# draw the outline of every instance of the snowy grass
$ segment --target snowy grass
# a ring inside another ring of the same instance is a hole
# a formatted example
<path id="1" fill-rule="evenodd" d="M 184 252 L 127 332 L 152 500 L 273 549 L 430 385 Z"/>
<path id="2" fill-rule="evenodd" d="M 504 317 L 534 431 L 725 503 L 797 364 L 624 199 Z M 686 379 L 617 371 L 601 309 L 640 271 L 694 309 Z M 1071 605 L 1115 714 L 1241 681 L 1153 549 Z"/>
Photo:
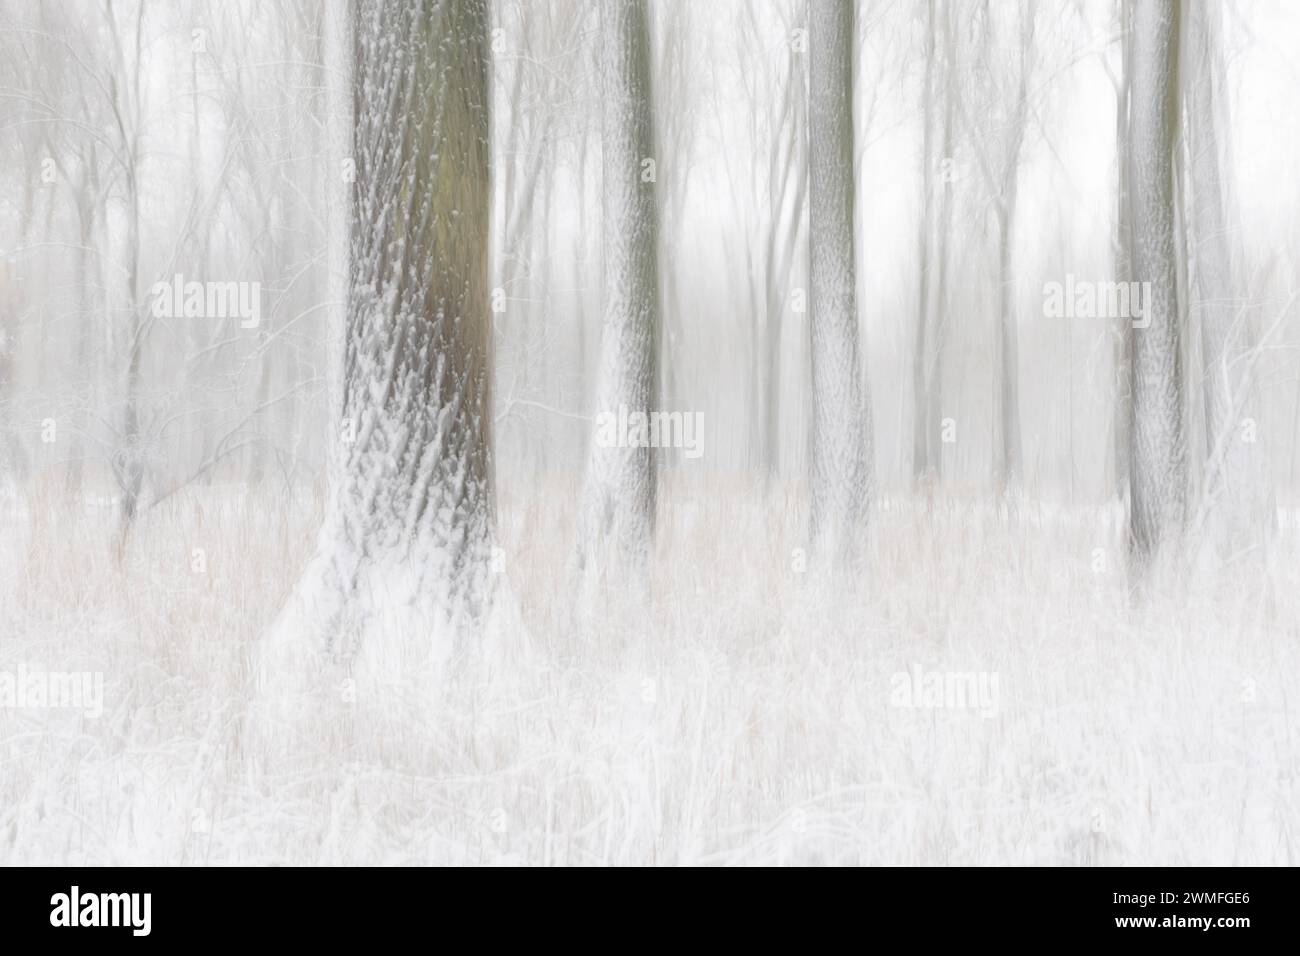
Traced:
<path id="1" fill-rule="evenodd" d="M 980 503 L 889 501 L 876 512 L 869 565 L 861 581 L 826 581 L 799 566 L 804 504 L 797 485 L 762 496 L 741 482 L 666 488 L 647 607 L 615 597 L 593 617 L 575 615 L 566 578 L 576 484 L 555 480 L 502 500 L 503 575 L 526 630 L 506 623 L 420 708 L 355 689 L 267 749 L 248 732 L 257 648 L 310 552 L 319 503 L 195 488 L 150 512 L 118 553 L 107 518 L 39 496 L 0 514 L 0 671 L 29 666 L 104 672 L 104 714 L 97 720 L 69 710 L 0 709 L 0 863 L 84 864 L 317 863 L 755 864 L 760 863 L 1293 864 L 1299 818 L 1296 717 L 1300 567 L 1293 537 L 1284 535 L 1270 561 L 1188 581 L 1170 575 L 1133 603 L 1120 574 L 1116 509 L 1065 509 L 1022 503 L 1014 521 Z M 997 678 L 997 709 L 892 706 L 892 675 L 911 669 Z"/>

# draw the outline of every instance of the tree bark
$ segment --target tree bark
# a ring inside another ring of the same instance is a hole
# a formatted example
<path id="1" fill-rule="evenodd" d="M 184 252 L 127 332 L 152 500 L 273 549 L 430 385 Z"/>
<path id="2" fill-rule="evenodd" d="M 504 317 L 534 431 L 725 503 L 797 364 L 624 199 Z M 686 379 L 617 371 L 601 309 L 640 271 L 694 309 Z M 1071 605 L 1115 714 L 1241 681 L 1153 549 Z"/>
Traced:
<path id="1" fill-rule="evenodd" d="M 918 487 L 929 475 L 932 464 L 929 457 L 929 434 L 936 424 L 929 420 L 930 361 L 928 351 L 931 345 L 929 332 L 930 310 L 931 259 L 933 228 L 934 170 L 935 158 L 933 154 L 936 51 L 935 35 L 938 21 L 934 0 L 930 0 L 925 38 L 925 75 L 923 91 L 922 116 L 923 132 L 921 150 L 922 182 L 922 207 L 918 246 L 918 304 L 912 366 L 913 432 L 912 465 L 913 484 Z"/>
<path id="2" fill-rule="evenodd" d="M 1188 25 L 1184 43 L 1183 91 L 1187 129 L 1190 204 L 1188 214 L 1193 250 L 1189 267 L 1195 313 L 1199 313 L 1204 365 L 1205 471 L 1200 508 L 1211 547 L 1224 561 L 1256 547 L 1272 521 L 1273 509 L 1261 447 L 1240 427 L 1255 411 L 1257 398 L 1250 356 L 1254 339 L 1238 295 L 1231 242 L 1230 208 L 1223 170 L 1230 167 L 1219 132 L 1229 124 L 1217 25 L 1218 5 L 1199 0 L 1187 6 Z"/>
<path id="3" fill-rule="evenodd" d="M 603 0 L 600 10 L 602 98 L 603 238 L 603 317 L 596 400 L 597 428 L 590 447 L 579 525 L 579 566 L 593 571 L 598 564 L 614 570 L 639 567 L 645 560 L 654 525 L 656 494 L 656 449 L 625 443 L 601 442 L 600 416 L 649 415 L 653 409 L 658 372 L 659 312 L 657 270 L 657 226 L 655 185 L 643 162 L 654 158 L 647 8 L 644 0 Z"/>
<path id="4" fill-rule="evenodd" d="M 1184 519 L 1187 479 L 1183 421 L 1183 382 L 1180 352 L 1180 305 L 1177 295 L 1173 163 L 1178 124 L 1177 80 L 1179 16 L 1177 6 L 1169 0 L 1133 4 L 1133 46 L 1128 165 L 1132 232 L 1133 280 L 1151 283 L 1145 314 L 1149 326 L 1130 330 L 1132 365 L 1131 482 L 1130 528 L 1131 549 L 1141 564 L 1181 531 Z"/>
<path id="5" fill-rule="evenodd" d="M 809 11 L 810 66 L 811 362 L 813 400 L 811 501 L 814 549 L 836 561 L 853 557 L 865 529 L 871 482 L 871 440 L 868 405 L 861 381 L 854 256 L 853 69 L 854 21 L 852 0 L 812 0 Z"/>
<path id="6" fill-rule="evenodd" d="M 354 22 L 353 184 L 350 203 L 349 280 L 343 341 L 340 415 L 326 516 L 316 555 L 304 576 L 293 612 L 318 618 L 290 618 L 316 632 L 326 650 L 346 658 L 367 642 L 415 637 L 445 652 L 477 625 L 487 595 L 492 506 L 490 476 L 488 244 L 489 216 L 487 44 L 487 0 L 357 0 Z"/>

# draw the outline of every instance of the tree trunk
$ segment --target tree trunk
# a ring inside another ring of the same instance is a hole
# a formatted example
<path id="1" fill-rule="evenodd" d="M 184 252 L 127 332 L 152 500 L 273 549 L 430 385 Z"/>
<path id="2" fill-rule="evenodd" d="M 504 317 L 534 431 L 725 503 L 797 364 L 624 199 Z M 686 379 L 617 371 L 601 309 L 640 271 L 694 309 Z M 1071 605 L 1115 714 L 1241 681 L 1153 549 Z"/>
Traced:
<path id="1" fill-rule="evenodd" d="M 852 0 L 813 0 L 809 12 L 810 65 L 811 363 L 813 401 L 811 502 L 814 549 L 836 561 L 852 558 L 865 528 L 871 481 L 871 439 L 868 407 L 860 379 L 854 252 L 853 75 L 854 18 Z"/>
<path id="2" fill-rule="evenodd" d="M 602 55 L 603 273 L 603 319 L 595 409 L 596 432 L 590 448 L 579 528 L 579 566 L 591 570 L 602 563 L 611 568 L 636 568 L 643 563 L 653 529 L 656 494 L 656 451 L 618 434 L 615 443 L 602 439 L 601 418 L 651 414 L 657 381 L 658 305 L 655 186 L 642 161 L 653 158 L 648 25 L 645 0 L 603 0 L 600 13 Z"/>
<path id="3" fill-rule="evenodd" d="M 950 316 L 949 261 L 954 212 L 954 181 L 956 176 L 954 126 L 957 97 L 957 50 L 952 3 L 944 4 L 942 24 L 944 77 L 944 106 L 939 155 L 943 161 L 942 190 L 933 256 L 935 276 L 929 302 L 931 315 L 926 392 L 928 406 L 927 455 L 930 479 L 934 481 L 942 480 L 945 468 L 943 435 L 944 363 L 945 344 Z"/>
<path id="4" fill-rule="evenodd" d="M 1256 396 L 1250 354 L 1253 343 L 1248 320 L 1240 309 L 1230 240 L 1229 202 L 1222 171 L 1229 167 L 1219 133 L 1228 126 L 1227 102 L 1218 34 L 1218 5 L 1200 0 L 1189 6 L 1182 75 L 1186 111 L 1191 201 L 1188 216 L 1194 247 L 1190 265 L 1194 308 L 1199 315 L 1204 359 L 1205 477 L 1200 508 L 1211 545 L 1221 559 L 1228 559 L 1258 545 L 1272 518 L 1273 506 L 1267 487 L 1266 466 L 1253 435 L 1242 431 L 1242 422 L 1255 413 Z"/>
<path id="5" fill-rule="evenodd" d="M 127 176 L 127 264 L 126 271 L 128 328 L 126 338 L 126 356 L 123 398 L 123 423 L 115 470 L 122 495 L 119 529 L 119 548 L 139 510 L 144 481 L 145 450 L 140 418 L 140 398 L 144 344 L 145 320 L 139 280 L 140 239 L 139 214 L 137 142 L 133 146 L 130 160 L 132 167 Z"/>
<path id="6" fill-rule="evenodd" d="M 997 369 L 998 447 L 995 459 L 996 485 L 999 491 L 1014 496 L 1020 489 L 1023 478 L 1022 426 L 1019 399 L 1019 325 L 1016 307 L 1014 264 L 1014 241 L 1018 207 L 1019 168 L 1028 114 L 1029 81 L 1036 26 L 1037 5 L 1028 4 L 1021 11 L 1018 76 L 1015 103 L 1010 107 L 1008 141 L 1000 173 L 1000 197 L 995 197 L 998 232 L 998 262 L 999 272 L 997 328 L 998 350 Z"/>
<path id="7" fill-rule="evenodd" d="M 1180 532 L 1184 518 L 1187 479 L 1183 424 L 1183 385 L 1180 354 L 1180 312 L 1176 284 L 1173 162 L 1178 123 L 1177 89 L 1178 9 L 1171 0 L 1134 4 L 1132 76 L 1128 162 L 1132 234 L 1133 280 L 1151 283 L 1146 309 L 1147 327 L 1130 331 L 1132 364 L 1131 483 L 1130 531 L 1133 554 L 1141 564 Z"/>
<path id="8" fill-rule="evenodd" d="M 1133 264 L 1130 192 L 1128 171 L 1132 61 L 1131 17 L 1128 0 L 1121 0 L 1120 18 L 1122 43 L 1121 74 L 1115 81 L 1116 103 L 1116 188 L 1112 251 L 1116 281 L 1130 281 Z M 1129 499 L 1131 471 L 1130 452 L 1132 407 L 1132 357 L 1130 353 L 1131 320 L 1125 317 L 1113 317 L 1111 329 L 1114 393 L 1115 399 L 1110 421 L 1111 487 L 1123 507 Z"/>
<path id="9" fill-rule="evenodd" d="M 303 578 L 292 614 L 315 615 L 316 622 L 290 617 L 290 629 L 304 624 L 331 653 L 347 658 L 360 646 L 410 637 L 444 655 L 476 624 L 487 596 L 490 531 L 488 226 L 489 216 L 487 48 L 487 0 L 357 0 L 355 19 L 353 157 L 348 290 L 343 345 L 341 418 L 326 515 L 316 555 Z"/>
<path id="10" fill-rule="evenodd" d="M 783 320 L 790 303 L 791 280 L 804 226 L 808 181 L 806 94 L 806 75 L 802 55 L 792 55 L 787 77 L 787 89 L 778 134 L 789 139 L 784 155 L 784 163 L 778 168 L 779 149 L 774 150 L 769 168 L 772 214 L 767 240 L 766 314 L 768 318 L 764 339 L 767 389 L 764 407 L 767 458 L 766 474 L 769 481 L 779 477 L 781 468 L 781 443 Z"/>
<path id="11" fill-rule="evenodd" d="M 77 248 L 73 257 L 77 305 L 75 367 L 76 392 L 88 407 L 93 407 L 93 397 L 88 386 L 91 378 L 89 366 L 89 330 L 92 324 L 93 302 L 90 274 L 91 244 L 94 240 L 95 212 L 83 198 L 79 197 L 77 211 L 79 228 Z M 80 429 L 73 429 L 69 449 L 65 493 L 78 509 L 83 503 L 85 446 Z M 84 177 L 81 184 L 84 191 L 86 185 Z"/>
<path id="12" fill-rule="evenodd" d="M 936 50 L 935 34 L 937 27 L 936 0 L 930 0 L 925 38 L 925 74 L 922 109 L 923 135 L 921 149 L 922 183 L 922 207 L 918 247 L 918 303 L 912 367 L 913 428 L 912 477 L 916 486 L 926 479 L 931 467 L 928 436 L 935 423 L 929 421 L 929 379 L 930 270 L 933 223 L 934 167 L 933 145 Z"/>
<path id="13" fill-rule="evenodd" d="M 996 483 L 1000 492 L 1015 494 L 1020 488 L 1023 476 L 1022 440 L 1019 401 L 1019 374 L 1018 322 L 1013 291 L 1012 235 L 1016 206 L 1016 176 L 1012 173 L 1004 201 L 1005 205 L 999 224 L 999 251 L 998 336 L 998 371 L 999 391 L 998 395 L 1000 444 L 998 460 L 995 465 L 998 471 Z"/>

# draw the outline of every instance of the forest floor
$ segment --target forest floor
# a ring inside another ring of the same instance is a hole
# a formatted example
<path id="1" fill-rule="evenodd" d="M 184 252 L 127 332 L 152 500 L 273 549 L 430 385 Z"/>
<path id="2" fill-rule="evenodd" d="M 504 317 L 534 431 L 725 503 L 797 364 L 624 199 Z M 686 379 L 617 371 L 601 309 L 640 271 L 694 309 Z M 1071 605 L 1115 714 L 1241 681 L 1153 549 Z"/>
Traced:
<path id="1" fill-rule="evenodd" d="M 978 503 L 894 501 L 876 511 L 870 553 L 860 581 L 824 582 L 800 554 L 804 504 L 797 486 L 762 497 L 739 485 L 666 489 L 645 607 L 617 600 L 576 624 L 567 572 L 576 486 L 538 482 L 501 506 L 501 572 L 522 628 L 487 638 L 497 650 L 463 666 L 417 709 L 341 691 L 333 719 L 303 727 L 268 759 L 248 732 L 257 648 L 309 554 L 320 505 L 265 494 L 191 489 L 147 513 L 118 552 L 107 512 L 35 500 L 0 513 L 0 674 L 24 668 L 103 673 L 103 711 L 0 706 L 0 864 L 394 863 L 667 864 L 812 863 L 919 864 L 1295 864 L 1300 846 L 1300 726 L 1300 556 L 1290 531 L 1264 559 L 1210 574 L 1168 574 L 1131 599 L 1123 577 L 1115 510 L 1022 504 L 1014 519 Z"/>

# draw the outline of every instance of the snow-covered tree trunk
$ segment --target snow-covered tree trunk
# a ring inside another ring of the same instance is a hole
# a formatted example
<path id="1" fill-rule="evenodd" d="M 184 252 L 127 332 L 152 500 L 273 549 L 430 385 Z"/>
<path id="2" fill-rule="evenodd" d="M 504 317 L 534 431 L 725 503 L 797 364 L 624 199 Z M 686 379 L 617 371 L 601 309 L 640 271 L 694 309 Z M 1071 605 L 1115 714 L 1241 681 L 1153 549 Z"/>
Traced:
<path id="1" fill-rule="evenodd" d="M 1189 162 L 1189 223 L 1192 241 L 1190 269 L 1193 312 L 1199 316 L 1204 364 L 1205 474 L 1199 515 L 1217 556 L 1226 560 L 1260 544 L 1274 512 L 1267 484 L 1267 470 L 1252 424 L 1258 398 L 1253 373 L 1251 330 L 1236 282 L 1232 248 L 1229 198 L 1223 170 L 1231 167 L 1225 154 L 1228 116 L 1219 33 L 1220 4 L 1199 0 L 1187 6 L 1182 77 Z"/>
<path id="2" fill-rule="evenodd" d="M 127 49 L 115 25 L 112 7 L 106 8 L 113 36 L 112 53 L 121 83 L 111 85 L 110 99 L 114 118 L 115 146 L 119 150 L 124 194 L 125 230 L 123 254 L 124 302 L 122 309 L 126 321 L 117 341 L 122 371 L 120 399 L 122 410 L 119 445 L 112 458 L 111 465 L 121 493 L 118 546 L 120 554 L 130 527 L 139 510 L 145 482 L 145 452 L 140 411 L 146 326 L 145 303 L 141 279 L 141 225 L 140 176 L 142 166 L 141 103 L 142 42 L 145 11 L 143 6 L 136 9 L 133 28 L 134 45 L 128 69 Z"/>
<path id="3" fill-rule="evenodd" d="M 477 621 L 488 591 L 490 534 L 488 226 L 489 214 L 487 57 L 488 13 L 486 0 L 357 0 L 354 24 L 354 87 L 349 275 L 342 353 L 341 401 L 327 512 L 315 556 L 280 629 L 306 631 L 330 652 L 348 659 L 360 644 L 367 655 L 387 653 L 377 645 L 414 639 L 442 657 Z"/>
<path id="4" fill-rule="evenodd" d="M 350 234 L 352 186 L 356 174 L 353 152 L 355 52 L 353 36 L 356 0 L 341 0 L 326 5 L 322 18 L 322 82 L 326 91 L 323 170 L 327 309 L 325 323 L 325 340 L 327 418 L 330 440 L 325 441 L 326 473 L 330 488 L 342 486 L 345 445 L 336 439 L 343 433 L 345 341 L 350 273 Z"/>
<path id="5" fill-rule="evenodd" d="M 865 528 L 871 481 L 871 437 L 868 405 L 861 381 L 859 337 L 856 311 L 854 250 L 853 73 L 854 20 L 852 0 L 812 0 L 809 9 L 810 80 L 810 153 L 811 363 L 813 407 L 811 496 L 814 549 L 837 560 L 852 557 Z"/>
<path id="6" fill-rule="evenodd" d="M 931 338 L 929 332 L 934 193 L 935 187 L 933 145 L 935 121 L 934 110 L 937 17 L 934 0 L 930 0 L 925 34 L 923 103 L 921 152 L 922 180 L 922 207 L 918 246 L 918 304 L 912 360 L 912 404 L 913 410 L 912 433 L 912 478 L 918 488 L 930 473 L 929 436 L 938 423 L 930 421 L 929 391 L 931 363 L 929 353 Z"/>
<path id="7" fill-rule="evenodd" d="M 791 281 L 806 224 L 808 182 L 807 105 L 807 74 L 806 58 L 803 52 L 792 52 L 783 87 L 779 124 L 775 133 L 783 142 L 772 150 L 769 166 L 769 193 L 772 218 L 767 237 L 766 313 L 768 321 L 765 337 L 765 393 L 763 406 L 766 453 L 766 475 L 769 481 L 779 478 L 781 464 L 783 349 L 783 314 L 789 306 Z M 799 22 L 800 6 L 795 5 L 794 21 Z"/>
<path id="8" fill-rule="evenodd" d="M 1133 4 L 1128 172 L 1132 236 L 1133 280 L 1150 283 L 1144 327 L 1131 330 L 1132 384 L 1130 536 L 1133 552 L 1141 563 L 1182 530 L 1187 482 L 1183 418 L 1183 382 L 1180 354 L 1180 308 L 1177 294 L 1173 162 L 1178 125 L 1177 95 L 1178 11 L 1172 0 L 1154 0 Z"/>
<path id="9" fill-rule="evenodd" d="M 997 334 L 998 347 L 997 374 L 998 440 L 999 444 L 995 462 L 995 483 L 999 492 L 1014 494 L 1019 491 L 1023 477 L 1022 435 L 1019 401 L 1019 335 L 1015 299 L 1013 294 L 1014 282 L 1012 255 L 1012 245 L 1016 211 L 1017 178 L 1014 172 L 1009 175 L 998 225 L 998 252 L 999 272 Z"/>
<path id="10" fill-rule="evenodd" d="M 603 225 L 603 314 L 595 408 L 596 420 L 589 454 L 578 529 L 579 565 L 591 571 L 600 566 L 625 569 L 638 567 L 646 555 L 654 523 L 656 491 L 656 453 L 631 424 L 625 434 L 617 434 L 625 414 L 629 424 L 651 414 L 656 389 L 658 328 L 657 231 L 647 9 L 645 0 L 602 0 L 600 11 L 602 103 Z"/>
<path id="11" fill-rule="evenodd" d="M 144 462 L 145 450 L 140 418 L 140 399 L 144 345 L 145 305 L 140 282 L 140 211 L 137 156 L 138 138 L 132 141 L 132 169 L 127 173 L 126 284 L 128 334 L 124 336 L 125 368 L 123 399 L 122 445 L 113 463 L 122 494 L 119 532 L 122 541 L 139 510 L 145 477 Z"/>
<path id="12" fill-rule="evenodd" d="M 913 445 L 912 468 L 914 486 L 931 494 L 943 470 L 943 358 L 949 307 L 948 276 L 948 251 L 953 215 L 953 128 L 956 97 L 955 82 L 957 62 L 952 5 L 936 0 L 929 1 L 925 37 L 925 73 L 923 93 L 922 181 L 923 199 L 918 257 L 919 284 L 917 330 L 914 342 L 912 379 L 913 393 Z M 942 113 L 937 104 L 942 95 Z M 935 194 L 942 189 L 937 205 Z"/>
<path id="13" fill-rule="evenodd" d="M 942 121 L 938 127 L 941 194 L 934 232 L 933 281 L 930 297 L 930 323 L 927 388 L 926 396 L 928 404 L 927 455 L 931 482 L 942 480 L 944 473 L 944 433 L 946 429 L 944 368 L 952 309 L 952 293 L 949 276 L 955 207 L 956 157 L 956 107 L 959 97 L 958 44 L 953 3 L 941 3 L 943 51 L 941 55 L 944 69 Z"/>
<path id="14" fill-rule="evenodd" d="M 1133 266 L 1130 192 L 1128 169 L 1132 64 L 1132 41 L 1130 0 L 1120 0 L 1119 21 L 1122 46 L 1119 73 L 1112 76 L 1116 98 L 1115 129 L 1116 155 L 1116 188 L 1113 221 L 1112 254 L 1116 281 L 1130 281 Z M 1131 472 L 1130 451 L 1132 409 L 1131 372 L 1131 320 L 1126 317 L 1112 317 L 1111 332 L 1114 393 L 1115 399 L 1110 418 L 1111 485 L 1122 506 L 1129 501 Z"/>
<path id="15" fill-rule="evenodd" d="M 1029 79 L 1034 50 L 1037 8 L 1033 3 L 1024 6 L 1020 13 L 1018 79 L 1013 103 L 1007 104 L 1007 132 L 994 207 L 996 217 L 999 278 L 997 300 L 997 367 L 995 401 L 998 412 L 997 445 L 994 458 L 995 484 L 999 492 L 1015 495 L 1020 489 L 1023 478 L 1023 460 L 1020 404 L 1019 325 L 1016 309 L 1014 263 L 1015 231 L 1017 223 L 1021 155 L 1029 113 Z"/>
<path id="16" fill-rule="evenodd" d="M 96 207 L 85 198 L 88 192 L 88 181 L 93 174 L 93 170 L 82 174 L 76 207 L 78 221 L 78 244 L 73 257 L 77 302 L 75 367 L 79 385 L 83 385 L 91 379 L 89 367 L 90 339 L 94 310 L 94 294 L 92 289 L 91 266 L 96 228 Z M 65 491 L 74 502 L 79 502 L 83 492 L 85 446 L 81 435 L 75 430 L 70 445 Z M 89 403 L 91 399 L 86 389 L 85 400 Z"/>

